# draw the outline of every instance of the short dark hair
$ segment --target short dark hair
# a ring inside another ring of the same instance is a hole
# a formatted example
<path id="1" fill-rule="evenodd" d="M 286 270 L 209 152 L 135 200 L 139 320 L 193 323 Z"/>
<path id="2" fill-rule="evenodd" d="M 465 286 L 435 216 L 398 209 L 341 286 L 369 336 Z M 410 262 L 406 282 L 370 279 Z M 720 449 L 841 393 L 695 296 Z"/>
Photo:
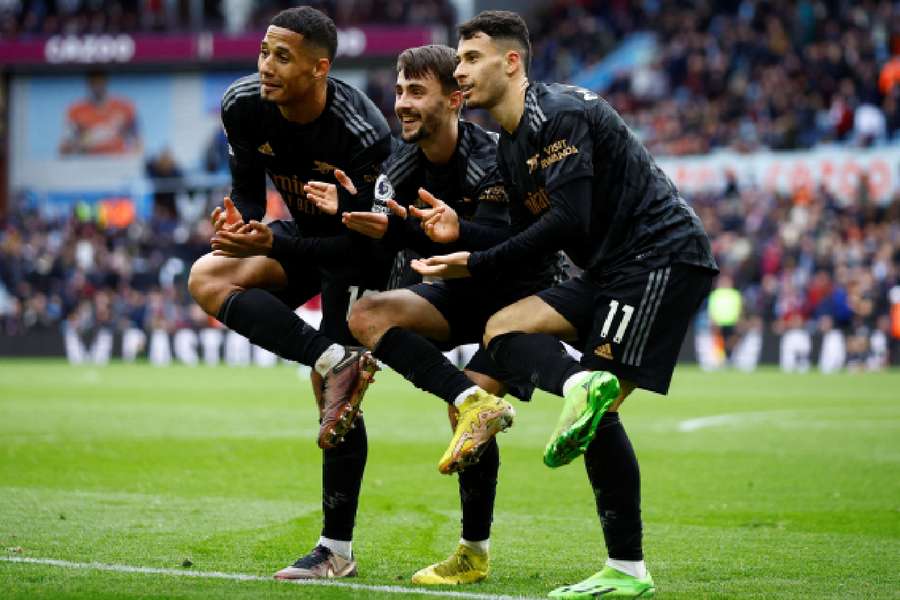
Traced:
<path id="1" fill-rule="evenodd" d="M 496 10 L 482 11 L 473 18 L 459 25 L 458 30 L 460 39 L 471 39 L 477 33 L 483 33 L 495 40 L 505 40 L 515 42 L 525 54 L 523 61 L 526 75 L 529 71 L 532 48 L 528 28 L 523 18 L 516 12 Z"/>
<path id="2" fill-rule="evenodd" d="M 397 61 L 397 73 L 402 72 L 405 77 L 410 78 L 424 77 L 430 74 L 440 82 L 443 92 L 447 95 L 459 89 L 459 85 L 453 74 L 457 63 L 455 50 L 445 45 L 427 45 L 406 49 L 400 54 Z"/>
<path id="3" fill-rule="evenodd" d="M 300 6 L 281 11 L 272 18 L 269 25 L 285 28 L 302 35 L 304 42 L 314 45 L 325 51 L 330 61 L 334 60 L 337 50 L 337 29 L 332 19 L 322 12 L 309 6 Z"/>

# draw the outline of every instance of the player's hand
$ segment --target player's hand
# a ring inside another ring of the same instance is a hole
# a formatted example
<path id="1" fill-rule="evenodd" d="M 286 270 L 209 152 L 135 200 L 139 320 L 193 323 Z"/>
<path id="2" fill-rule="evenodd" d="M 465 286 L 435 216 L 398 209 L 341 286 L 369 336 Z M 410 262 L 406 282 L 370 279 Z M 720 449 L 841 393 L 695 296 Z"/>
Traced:
<path id="1" fill-rule="evenodd" d="M 303 189 L 307 196 L 322 212 L 332 215 L 336 214 L 339 207 L 337 185 L 328 183 L 315 181 L 310 181 L 305 185 Z M 334 175 L 339 184 L 352 195 L 357 195 L 357 189 L 351 179 L 345 172 L 340 169 L 334 169 Z"/>
<path id="2" fill-rule="evenodd" d="M 210 240 L 214 255 L 238 258 L 260 255 L 266 256 L 272 248 L 274 236 L 271 229 L 266 225 L 254 220 L 242 226 L 236 231 L 221 230 Z"/>
<path id="3" fill-rule="evenodd" d="M 223 200 L 224 208 L 217 206 L 211 214 L 211 220 L 215 233 L 223 230 L 233 232 L 244 226 L 243 217 L 230 198 L 227 195 Z"/>
<path id="4" fill-rule="evenodd" d="M 383 213 L 367 212 L 351 212 L 342 214 L 342 221 L 349 229 L 375 239 L 381 239 L 385 234 L 389 226 L 389 216 Z M 405 219 L 407 215 L 407 209 L 400 205 L 393 199 L 389 199 L 385 202 L 393 214 Z"/>
<path id="5" fill-rule="evenodd" d="M 407 208 L 401 205 L 392 199 L 387 199 L 386 203 L 390 211 L 395 215 L 402 219 L 406 219 L 408 214 Z"/>
<path id="6" fill-rule="evenodd" d="M 388 226 L 388 215 L 382 213 L 366 212 L 350 212 L 342 214 L 342 221 L 345 226 L 354 231 L 375 239 L 381 239 L 387 230 Z"/>
<path id="7" fill-rule="evenodd" d="M 411 265 L 414 270 L 420 274 L 427 277 L 435 277 L 445 279 L 449 279 L 469 277 L 470 273 L 467 266 L 470 253 L 463 251 L 439 256 L 435 256 L 425 259 L 416 259 L 411 261 Z"/>
<path id="8" fill-rule="evenodd" d="M 411 214 L 419 219 L 423 230 L 432 241 L 440 243 L 450 243 L 456 241 L 459 237 L 459 219 L 455 210 L 423 188 L 419 188 L 419 198 L 431 208 L 425 209 L 410 207 Z"/>

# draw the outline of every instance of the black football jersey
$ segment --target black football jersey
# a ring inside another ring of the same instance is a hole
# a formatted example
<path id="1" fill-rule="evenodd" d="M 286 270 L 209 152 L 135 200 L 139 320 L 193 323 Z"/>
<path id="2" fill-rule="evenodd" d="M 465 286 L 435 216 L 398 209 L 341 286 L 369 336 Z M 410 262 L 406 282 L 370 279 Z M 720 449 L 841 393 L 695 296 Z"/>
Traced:
<path id="1" fill-rule="evenodd" d="M 533 260 L 537 251 L 565 250 L 574 263 L 598 279 L 633 269 L 653 269 L 667 264 L 682 263 L 717 269 L 707 236 L 697 215 L 679 195 L 675 187 L 617 113 L 604 99 L 585 89 L 567 85 L 532 83 L 526 91 L 525 110 L 514 133 L 502 132 L 497 156 L 510 198 L 511 219 L 518 234 L 500 246 L 472 255 L 469 265 L 473 273 L 501 269 L 530 253 Z"/>
<path id="2" fill-rule="evenodd" d="M 374 194 L 376 207 L 388 199 L 393 199 L 401 205 L 425 207 L 419 197 L 419 189 L 424 188 L 456 211 L 460 219 L 460 239 L 451 249 L 489 248 L 509 235 L 508 197 L 496 161 L 497 135 L 484 130 L 475 124 L 460 120 L 457 147 L 448 163 L 438 165 L 431 163 L 417 144 L 399 143 L 385 163 L 375 185 Z M 421 230 L 419 222 L 411 217 L 405 221 L 392 216 L 385 241 L 394 247 L 411 249 L 421 256 L 449 252 L 451 248 L 430 242 Z"/>
<path id="3" fill-rule="evenodd" d="M 381 112 L 362 92 L 339 80 L 328 77 L 326 107 L 319 117 L 307 124 L 298 124 L 283 118 L 276 104 L 261 99 L 258 73 L 237 80 L 228 89 L 223 97 L 221 109 L 222 120 L 228 140 L 233 184 L 231 197 L 246 221 L 264 217 L 266 204 L 266 174 L 280 194 L 303 236 L 329 236 L 343 233 L 345 229 L 341 222 L 341 212 L 371 209 L 373 187 L 382 163 L 391 151 L 390 130 Z M 355 183 L 359 193 L 351 196 L 338 185 L 340 206 L 336 215 L 323 214 L 305 195 L 302 187 L 311 180 L 335 183 L 334 168 L 344 170 Z"/>

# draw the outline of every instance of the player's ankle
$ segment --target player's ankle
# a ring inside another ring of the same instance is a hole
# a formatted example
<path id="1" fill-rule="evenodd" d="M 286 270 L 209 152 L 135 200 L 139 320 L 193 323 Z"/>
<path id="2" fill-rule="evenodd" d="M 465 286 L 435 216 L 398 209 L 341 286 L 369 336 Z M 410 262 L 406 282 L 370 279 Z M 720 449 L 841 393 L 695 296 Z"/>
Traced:
<path id="1" fill-rule="evenodd" d="M 606 562 L 606 565 L 633 577 L 641 579 L 647 576 L 647 570 L 643 560 L 635 561 L 623 560 L 608 558 Z"/>
<path id="2" fill-rule="evenodd" d="M 314 364 L 314 368 L 317 373 L 323 377 L 345 356 L 346 350 L 344 347 L 338 344 L 331 344 L 318 358 Z"/>
<path id="3" fill-rule="evenodd" d="M 459 393 L 453 401 L 453 405 L 459 408 L 463 403 L 467 399 L 472 395 L 478 392 L 481 389 L 477 386 L 474 385 Z"/>
<path id="4" fill-rule="evenodd" d="M 562 388 L 563 396 L 566 396 L 572 388 L 573 388 L 579 383 L 580 383 L 585 376 L 590 374 L 590 372 L 585 370 L 579 370 L 579 371 L 569 376 L 564 382 Z"/>
<path id="5" fill-rule="evenodd" d="M 318 541 L 318 545 L 326 547 L 333 553 L 347 560 L 352 560 L 352 541 L 337 540 L 321 536 Z"/>
<path id="6" fill-rule="evenodd" d="M 490 545 L 490 538 L 479 541 L 471 541 L 464 538 L 460 538 L 460 544 L 480 555 L 486 555 L 489 553 Z"/>

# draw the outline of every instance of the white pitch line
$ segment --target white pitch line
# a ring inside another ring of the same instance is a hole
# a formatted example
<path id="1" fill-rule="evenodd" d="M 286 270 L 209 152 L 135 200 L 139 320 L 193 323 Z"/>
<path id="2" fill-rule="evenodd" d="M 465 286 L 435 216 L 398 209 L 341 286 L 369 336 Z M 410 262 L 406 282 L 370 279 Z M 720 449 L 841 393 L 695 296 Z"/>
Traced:
<path id="1" fill-rule="evenodd" d="M 684 420 L 678 423 L 677 429 L 682 432 L 692 432 L 700 429 L 722 425 L 729 425 L 739 423 L 746 419 L 746 415 L 732 414 L 726 415 L 719 415 L 702 417 Z"/>
<path id="2" fill-rule="evenodd" d="M 128 565 L 96 563 L 81 563 L 55 559 L 20 557 L 0 557 L 1 562 L 33 564 L 75 569 L 108 571 L 122 573 L 133 573 L 241 581 L 253 581 L 276 582 L 273 578 L 247 574 L 218 572 L 182 570 L 167 568 L 140 567 Z M 379 592 L 390 594 L 414 594 L 440 597 L 479 600 L 529 600 L 529 597 L 467 592 L 446 591 L 398 586 L 362 584 L 328 580 L 294 580 L 286 582 L 300 585 L 321 586 Z"/>
<path id="3" fill-rule="evenodd" d="M 702 429 L 723 426 L 751 426 L 767 422 L 783 422 L 787 419 L 796 419 L 797 411 L 775 410 L 773 411 L 766 411 L 735 413 L 707 416 L 684 420 L 680 421 L 677 426 L 678 431 L 685 432 L 692 432 Z M 804 422 L 809 422 L 804 415 Z"/>

